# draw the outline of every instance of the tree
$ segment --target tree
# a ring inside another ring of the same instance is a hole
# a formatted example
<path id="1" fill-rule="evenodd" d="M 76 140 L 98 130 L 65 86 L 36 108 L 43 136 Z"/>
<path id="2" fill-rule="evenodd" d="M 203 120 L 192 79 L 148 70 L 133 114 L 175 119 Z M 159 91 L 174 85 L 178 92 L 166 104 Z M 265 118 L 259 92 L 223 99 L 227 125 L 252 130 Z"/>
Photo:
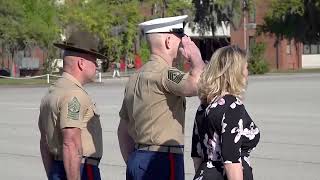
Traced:
<path id="1" fill-rule="evenodd" d="M 71 24 L 85 29 L 96 34 L 100 37 L 101 42 L 100 51 L 108 56 L 109 60 L 118 60 L 122 56 L 128 56 L 132 55 L 132 50 L 134 41 L 136 36 L 138 32 L 138 28 L 137 24 L 142 18 L 139 12 L 139 2 L 136 0 L 124 0 L 120 1 L 114 0 L 92 0 L 85 3 L 80 3 L 76 5 L 68 6 L 68 5 L 63 8 L 63 14 L 61 18 L 64 27 L 67 28 Z"/>
<path id="2" fill-rule="evenodd" d="M 151 18 L 164 17 L 177 16 L 179 15 L 190 14 L 192 9 L 192 5 L 189 1 L 185 0 L 142 0 L 140 1 L 149 4 L 150 7 L 152 7 L 153 15 Z"/>
<path id="3" fill-rule="evenodd" d="M 44 73 L 51 73 L 54 68 L 53 58 L 56 58 L 57 53 L 56 48 L 54 48 L 52 44 L 60 38 L 60 28 L 58 22 L 57 9 L 54 4 L 54 1 L 50 0 L 31 0 L 27 1 L 23 1 L 24 18 L 23 25 L 24 42 L 24 46 L 31 49 L 36 46 L 41 48 L 46 54 L 46 58 L 44 64 Z"/>
<path id="4" fill-rule="evenodd" d="M 1 55 L 3 60 L 4 56 L 4 55 L 8 54 L 12 55 L 10 59 L 13 59 L 14 54 L 15 50 L 19 48 L 19 46 L 22 46 L 23 42 L 22 29 L 19 25 L 23 23 L 23 11 L 22 6 L 19 2 L 15 1 L 12 1 L 0 0 L 0 28 L 1 50 L 2 48 Z"/>
<path id="5" fill-rule="evenodd" d="M 0 36 L 2 47 L 5 53 L 11 54 L 11 59 L 14 59 L 15 53 L 19 50 L 29 47 L 39 46 L 48 51 L 52 42 L 57 38 L 59 34 L 58 27 L 56 21 L 56 11 L 52 1 L 44 0 L 11 0 L 13 1 L 0 0 Z"/>
<path id="6" fill-rule="evenodd" d="M 263 74 L 269 71 L 269 68 L 264 56 L 263 56 L 265 52 L 266 46 L 266 44 L 264 43 L 258 42 L 260 43 L 256 43 L 252 44 L 249 50 L 250 50 L 250 55 L 248 61 L 248 69 L 251 74 Z"/>
<path id="7" fill-rule="evenodd" d="M 264 24 L 259 27 L 259 33 L 270 33 L 275 35 L 279 40 L 284 38 L 289 39 L 293 39 L 298 42 L 311 42 L 309 43 L 319 42 L 320 38 L 320 0 L 272 0 L 270 10 L 267 15 L 264 19 Z"/>
<path id="8" fill-rule="evenodd" d="M 195 16 L 194 21 L 199 27 L 198 29 L 199 33 L 203 35 L 206 31 L 213 32 L 213 37 L 215 31 L 218 26 L 222 26 L 222 22 L 229 24 L 235 29 L 239 26 L 240 22 L 240 18 L 243 12 L 243 11 L 247 11 L 251 10 L 253 2 L 252 0 L 240 0 L 242 1 L 236 0 L 192 0 L 195 10 Z"/>

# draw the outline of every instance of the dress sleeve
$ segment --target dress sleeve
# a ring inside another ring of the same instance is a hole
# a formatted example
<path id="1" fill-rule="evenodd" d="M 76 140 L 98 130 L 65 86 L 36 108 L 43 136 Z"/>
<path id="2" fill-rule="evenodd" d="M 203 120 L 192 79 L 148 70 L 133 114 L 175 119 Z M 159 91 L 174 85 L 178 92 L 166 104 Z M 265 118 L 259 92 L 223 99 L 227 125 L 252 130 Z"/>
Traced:
<path id="1" fill-rule="evenodd" d="M 241 118 L 242 114 L 244 111 L 244 107 L 243 105 L 239 105 L 235 103 L 232 103 L 228 109 L 223 115 L 223 117 L 221 123 L 221 150 L 222 156 L 224 163 L 240 163 L 241 161 L 241 147 L 242 143 L 243 125 L 243 121 Z"/>
<path id="2" fill-rule="evenodd" d="M 195 157 L 202 158 L 201 153 L 202 151 L 199 137 L 198 130 L 196 122 L 195 121 L 193 128 L 192 141 L 191 156 L 191 157 Z"/>
<path id="3" fill-rule="evenodd" d="M 203 150 L 201 146 L 199 130 L 198 126 L 197 121 L 202 121 L 204 117 L 205 110 L 203 109 L 202 105 L 200 105 L 197 111 L 194 123 L 192 136 L 192 140 L 191 157 L 205 158 L 203 156 Z"/>

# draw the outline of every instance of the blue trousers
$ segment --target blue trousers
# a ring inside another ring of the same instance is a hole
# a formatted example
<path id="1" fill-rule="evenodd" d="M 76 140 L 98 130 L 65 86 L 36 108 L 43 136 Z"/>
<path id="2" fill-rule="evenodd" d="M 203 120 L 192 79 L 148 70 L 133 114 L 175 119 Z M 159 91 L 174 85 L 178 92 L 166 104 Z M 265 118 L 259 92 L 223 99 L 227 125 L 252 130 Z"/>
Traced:
<path id="1" fill-rule="evenodd" d="M 126 180 L 184 180 L 184 161 L 183 154 L 179 154 L 160 152 L 145 151 L 141 150 L 135 150 L 130 156 L 128 160 L 126 176 Z"/>
<path id="2" fill-rule="evenodd" d="M 80 170 L 81 174 L 81 180 L 101 180 L 100 172 L 99 167 L 88 164 L 81 164 Z M 63 161 L 53 161 L 53 162 L 49 176 L 49 180 L 67 180 L 66 175 L 65 169 L 64 168 Z"/>

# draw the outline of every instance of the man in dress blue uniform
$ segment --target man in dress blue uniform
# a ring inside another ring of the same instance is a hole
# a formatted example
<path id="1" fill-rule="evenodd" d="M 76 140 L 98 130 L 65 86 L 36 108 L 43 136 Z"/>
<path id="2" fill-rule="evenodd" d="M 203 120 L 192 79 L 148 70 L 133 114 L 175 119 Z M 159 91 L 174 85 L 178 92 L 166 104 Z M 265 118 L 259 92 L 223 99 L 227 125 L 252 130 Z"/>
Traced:
<path id="1" fill-rule="evenodd" d="M 46 95 L 42 99 L 40 108 L 39 123 L 38 123 L 41 135 L 40 143 L 40 147 L 43 163 L 49 180 L 101 180 L 98 166 L 102 155 L 102 132 L 99 115 L 95 104 L 83 87 L 83 85 L 95 80 L 97 64 L 96 57 L 104 59 L 106 57 L 97 52 L 98 42 L 90 33 L 83 31 L 75 31 L 65 43 L 58 43 L 53 45 L 65 50 L 64 54 L 63 71 L 62 77 L 51 87 Z"/>
<path id="2" fill-rule="evenodd" d="M 184 146 L 184 134 L 185 112 L 186 106 L 185 97 L 197 95 L 197 82 L 204 67 L 204 63 L 199 50 L 189 37 L 184 35 L 183 23 L 188 16 L 177 16 L 175 17 L 161 18 L 148 21 L 141 23 L 140 27 L 146 35 L 147 41 L 150 46 L 151 54 L 150 61 L 147 63 L 138 71 L 131 76 L 126 86 L 123 103 L 119 113 L 120 117 L 120 121 L 118 129 L 118 135 L 119 143 L 122 155 L 127 165 L 127 180 L 184 180 L 184 162 L 183 158 Z M 191 67 L 190 72 L 185 73 L 171 66 L 180 57 L 190 61 Z"/>

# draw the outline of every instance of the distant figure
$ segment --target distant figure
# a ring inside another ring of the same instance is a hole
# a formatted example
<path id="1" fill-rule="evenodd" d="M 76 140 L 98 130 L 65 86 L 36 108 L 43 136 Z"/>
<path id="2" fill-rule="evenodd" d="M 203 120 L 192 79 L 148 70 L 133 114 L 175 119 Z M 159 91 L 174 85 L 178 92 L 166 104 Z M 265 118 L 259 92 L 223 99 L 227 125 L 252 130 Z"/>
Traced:
<path id="1" fill-rule="evenodd" d="M 112 78 L 113 77 L 114 79 L 117 75 L 118 78 L 120 78 L 120 63 L 119 62 L 115 62 L 113 65 L 114 69 Z"/>
<path id="2" fill-rule="evenodd" d="M 58 79 L 56 83 L 50 87 L 46 95 L 42 98 L 38 125 L 41 133 L 40 146 L 42 160 L 49 180 L 101 180 L 98 164 L 99 165 L 103 150 L 102 139 L 102 132 L 99 115 L 95 104 L 82 86 L 95 80 L 97 64 L 97 58 L 107 59 L 97 52 L 98 42 L 92 35 L 87 32 L 78 31 L 73 33 L 68 40 L 64 43 L 59 44 L 55 43 L 54 45 L 59 48 L 64 49 L 63 62 L 63 71 L 62 78 Z"/>
<path id="3" fill-rule="evenodd" d="M 198 92 L 201 103 L 196 113 L 192 138 L 192 148 L 191 155 L 193 159 L 196 172 L 194 180 L 253 180 L 252 168 L 250 162 L 250 153 L 258 144 L 260 137 L 260 133 L 258 128 L 249 115 L 242 101 L 248 81 L 247 56 L 245 51 L 235 46 L 227 46 L 217 50 L 212 56 L 209 62 L 203 72 L 198 83 L 199 88 Z"/>

